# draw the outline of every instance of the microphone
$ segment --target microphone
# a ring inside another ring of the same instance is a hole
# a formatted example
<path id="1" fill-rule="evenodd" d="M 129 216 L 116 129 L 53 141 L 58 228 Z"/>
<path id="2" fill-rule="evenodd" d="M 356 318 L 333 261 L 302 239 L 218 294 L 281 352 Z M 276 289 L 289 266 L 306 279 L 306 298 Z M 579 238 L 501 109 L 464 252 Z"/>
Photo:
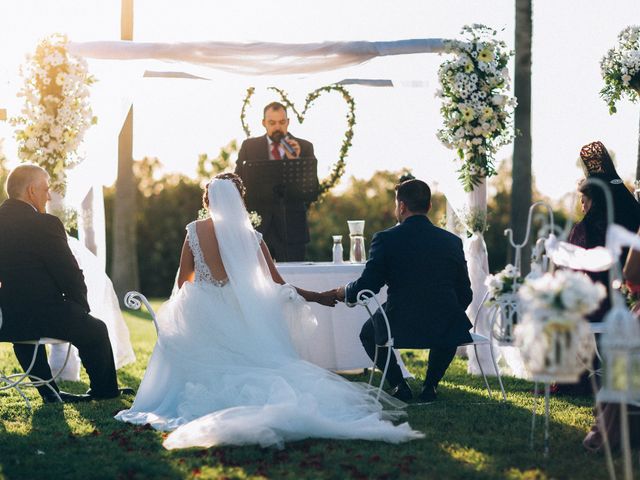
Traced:
<path id="1" fill-rule="evenodd" d="M 290 154 L 294 156 L 298 156 L 297 155 L 293 147 L 285 140 L 290 137 L 287 133 L 280 141 L 280 143 L 286 151 Z"/>

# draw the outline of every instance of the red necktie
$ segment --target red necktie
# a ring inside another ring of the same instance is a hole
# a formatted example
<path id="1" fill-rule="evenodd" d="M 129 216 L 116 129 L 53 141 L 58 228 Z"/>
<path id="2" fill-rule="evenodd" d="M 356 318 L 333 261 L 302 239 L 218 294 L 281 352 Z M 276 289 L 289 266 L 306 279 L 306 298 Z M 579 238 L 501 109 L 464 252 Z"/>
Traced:
<path id="1" fill-rule="evenodd" d="M 272 147 L 271 152 L 274 160 L 280 160 L 282 159 L 279 148 L 279 143 L 275 142 L 272 142 Z"/>

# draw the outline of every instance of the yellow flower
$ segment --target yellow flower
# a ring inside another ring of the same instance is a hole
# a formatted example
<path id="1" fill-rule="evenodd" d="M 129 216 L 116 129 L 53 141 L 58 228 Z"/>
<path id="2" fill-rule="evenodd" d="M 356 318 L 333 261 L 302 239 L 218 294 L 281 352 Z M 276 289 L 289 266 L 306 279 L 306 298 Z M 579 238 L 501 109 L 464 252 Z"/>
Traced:
<path id="1" fill-rule="evenodd" d="M 474 111 L 472 108 L 468 107 L 461 112 L 462 113 L 462 117 L 465 122 L 469 122 L 474 119 Z"/>
<path id="2" fill-rule="evenodd" d="M 474 71 L 474 67 L 473 63 L 469 61 L 469 62 L 466 63 L 465 68 L 465 72 L 467 73 L 471 73 Z"/>
<path id="3" fill-rule="evenodd" d="M 482 119 L 486 120 L 491 118 L 493 115 L 493 109 L 489 107 L 484 107 L 482 113 Z"/>
<path id="4" fill-rule="evenodd" d="M 486 49 L 481 50 L 478 55 L 478 60 L 485 62 L 489 62 L 493 60 L 494 58 L 493 53 L 490 49 L 484 48 Z"/>

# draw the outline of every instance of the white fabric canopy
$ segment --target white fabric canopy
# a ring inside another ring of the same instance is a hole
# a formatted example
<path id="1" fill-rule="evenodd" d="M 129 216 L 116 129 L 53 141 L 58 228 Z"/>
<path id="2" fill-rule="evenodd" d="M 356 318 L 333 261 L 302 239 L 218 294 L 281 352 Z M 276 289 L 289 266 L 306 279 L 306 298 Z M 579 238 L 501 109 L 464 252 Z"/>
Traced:
<path id="1" fill-rule="evenodd" d="M 436 53 L 444 51 L 444 39 L 411 39 L 385 42 L 373 42 L 363 41 L 292 44 L 265 42 L 242 43 L 226 42 L 157 43 L 124 41 L 69 42 L 70 53 L 88 58 L 110 60 L 157 60 L 188 63 L 213 68 L 232 73 L 247 75 L 277 75 L 318 73 L 360 64 L 376 57 L 383 56 L 423 53 Z"/>

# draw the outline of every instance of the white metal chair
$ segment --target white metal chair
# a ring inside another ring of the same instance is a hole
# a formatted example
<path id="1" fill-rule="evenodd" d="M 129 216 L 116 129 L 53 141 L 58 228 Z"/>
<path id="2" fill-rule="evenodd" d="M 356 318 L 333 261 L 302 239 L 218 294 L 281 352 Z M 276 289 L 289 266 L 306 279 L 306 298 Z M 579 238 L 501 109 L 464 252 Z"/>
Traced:
<path id="1" fill-rule="evenodd" d="M 379 309 L 384 320 L 387 334 L 387 341 L 383 344 L 376 344 L 373 364 L 369 380 L 369 385 L 373 384 L 373 377 L 377 362 L 379 348 L 387 348 L 387 356 L 380 383 L 378 387 L 377 399 L 379 399 L 387 373 L 394 344 L 394 340 L 392 336 L 388 318 L 385 312 L 375 294 L 370 290 L 365 289 L 359 292 L 357 296 L 357 305 L 364 306 L 372 319 L 374 313 Z M 490 340 L 485 336 L 478 334 L 475 331 L 470 333 L 473 341 L 463 345 L 473 345 L 477 358 L 477 345 L 489 345 L 494 368 L 501 389 L 503 400 L 506 401 L 506 395 L 501 378 L 494 356 Z M 480 364 L 480 369 L 490 398 L 492 398 L 492 392 L 485 373 Z M 376 308 L 372 310 L 370 307 L 371 300 L 375 303 Z"/>
<path id="2" fill-rule="evenodd" d="M 144 304 L 152 318 L 153 323 L 157 334 L 159 333 L 159 327 L 157 321 L 156 315 L 153 309 L 147 299 L 144 295 L 136 291 L 131 291 L 125 294 L 124 302 L 127 307 L 131 309 L 136 310 L 140 309 L 142 304 Z"/>
<path id="3" fill-rule="evenodd" d="M 55 381 L 64 369 L 67 363 L 71 349 L 71 344 L 69 344 L 65 360 L 61 368 L 49 379 L 44 379 L 35 376 L 31 373 L 37 357 L 37 353 L 41 345 L 65 344 L 68 341 L 52 338 L 42 338 L 35 340 L 12 342 L 11 343 L 34 345 L 34 352 L 29 367 L 22 373 L 17 373 L 6 375 L 0 373 L 0 391 L 15 389 L 24 400 L 29 411 L 32 411 L 31 403 L 22 388 L 29 387 L 37 387 L 44 386 L 48 387 L 57 398 L 61 400 L 57 391 L 52 387 L 51 383 Z M 2 326 L 2 313 L 0 309 L 0 329 Z"/>

